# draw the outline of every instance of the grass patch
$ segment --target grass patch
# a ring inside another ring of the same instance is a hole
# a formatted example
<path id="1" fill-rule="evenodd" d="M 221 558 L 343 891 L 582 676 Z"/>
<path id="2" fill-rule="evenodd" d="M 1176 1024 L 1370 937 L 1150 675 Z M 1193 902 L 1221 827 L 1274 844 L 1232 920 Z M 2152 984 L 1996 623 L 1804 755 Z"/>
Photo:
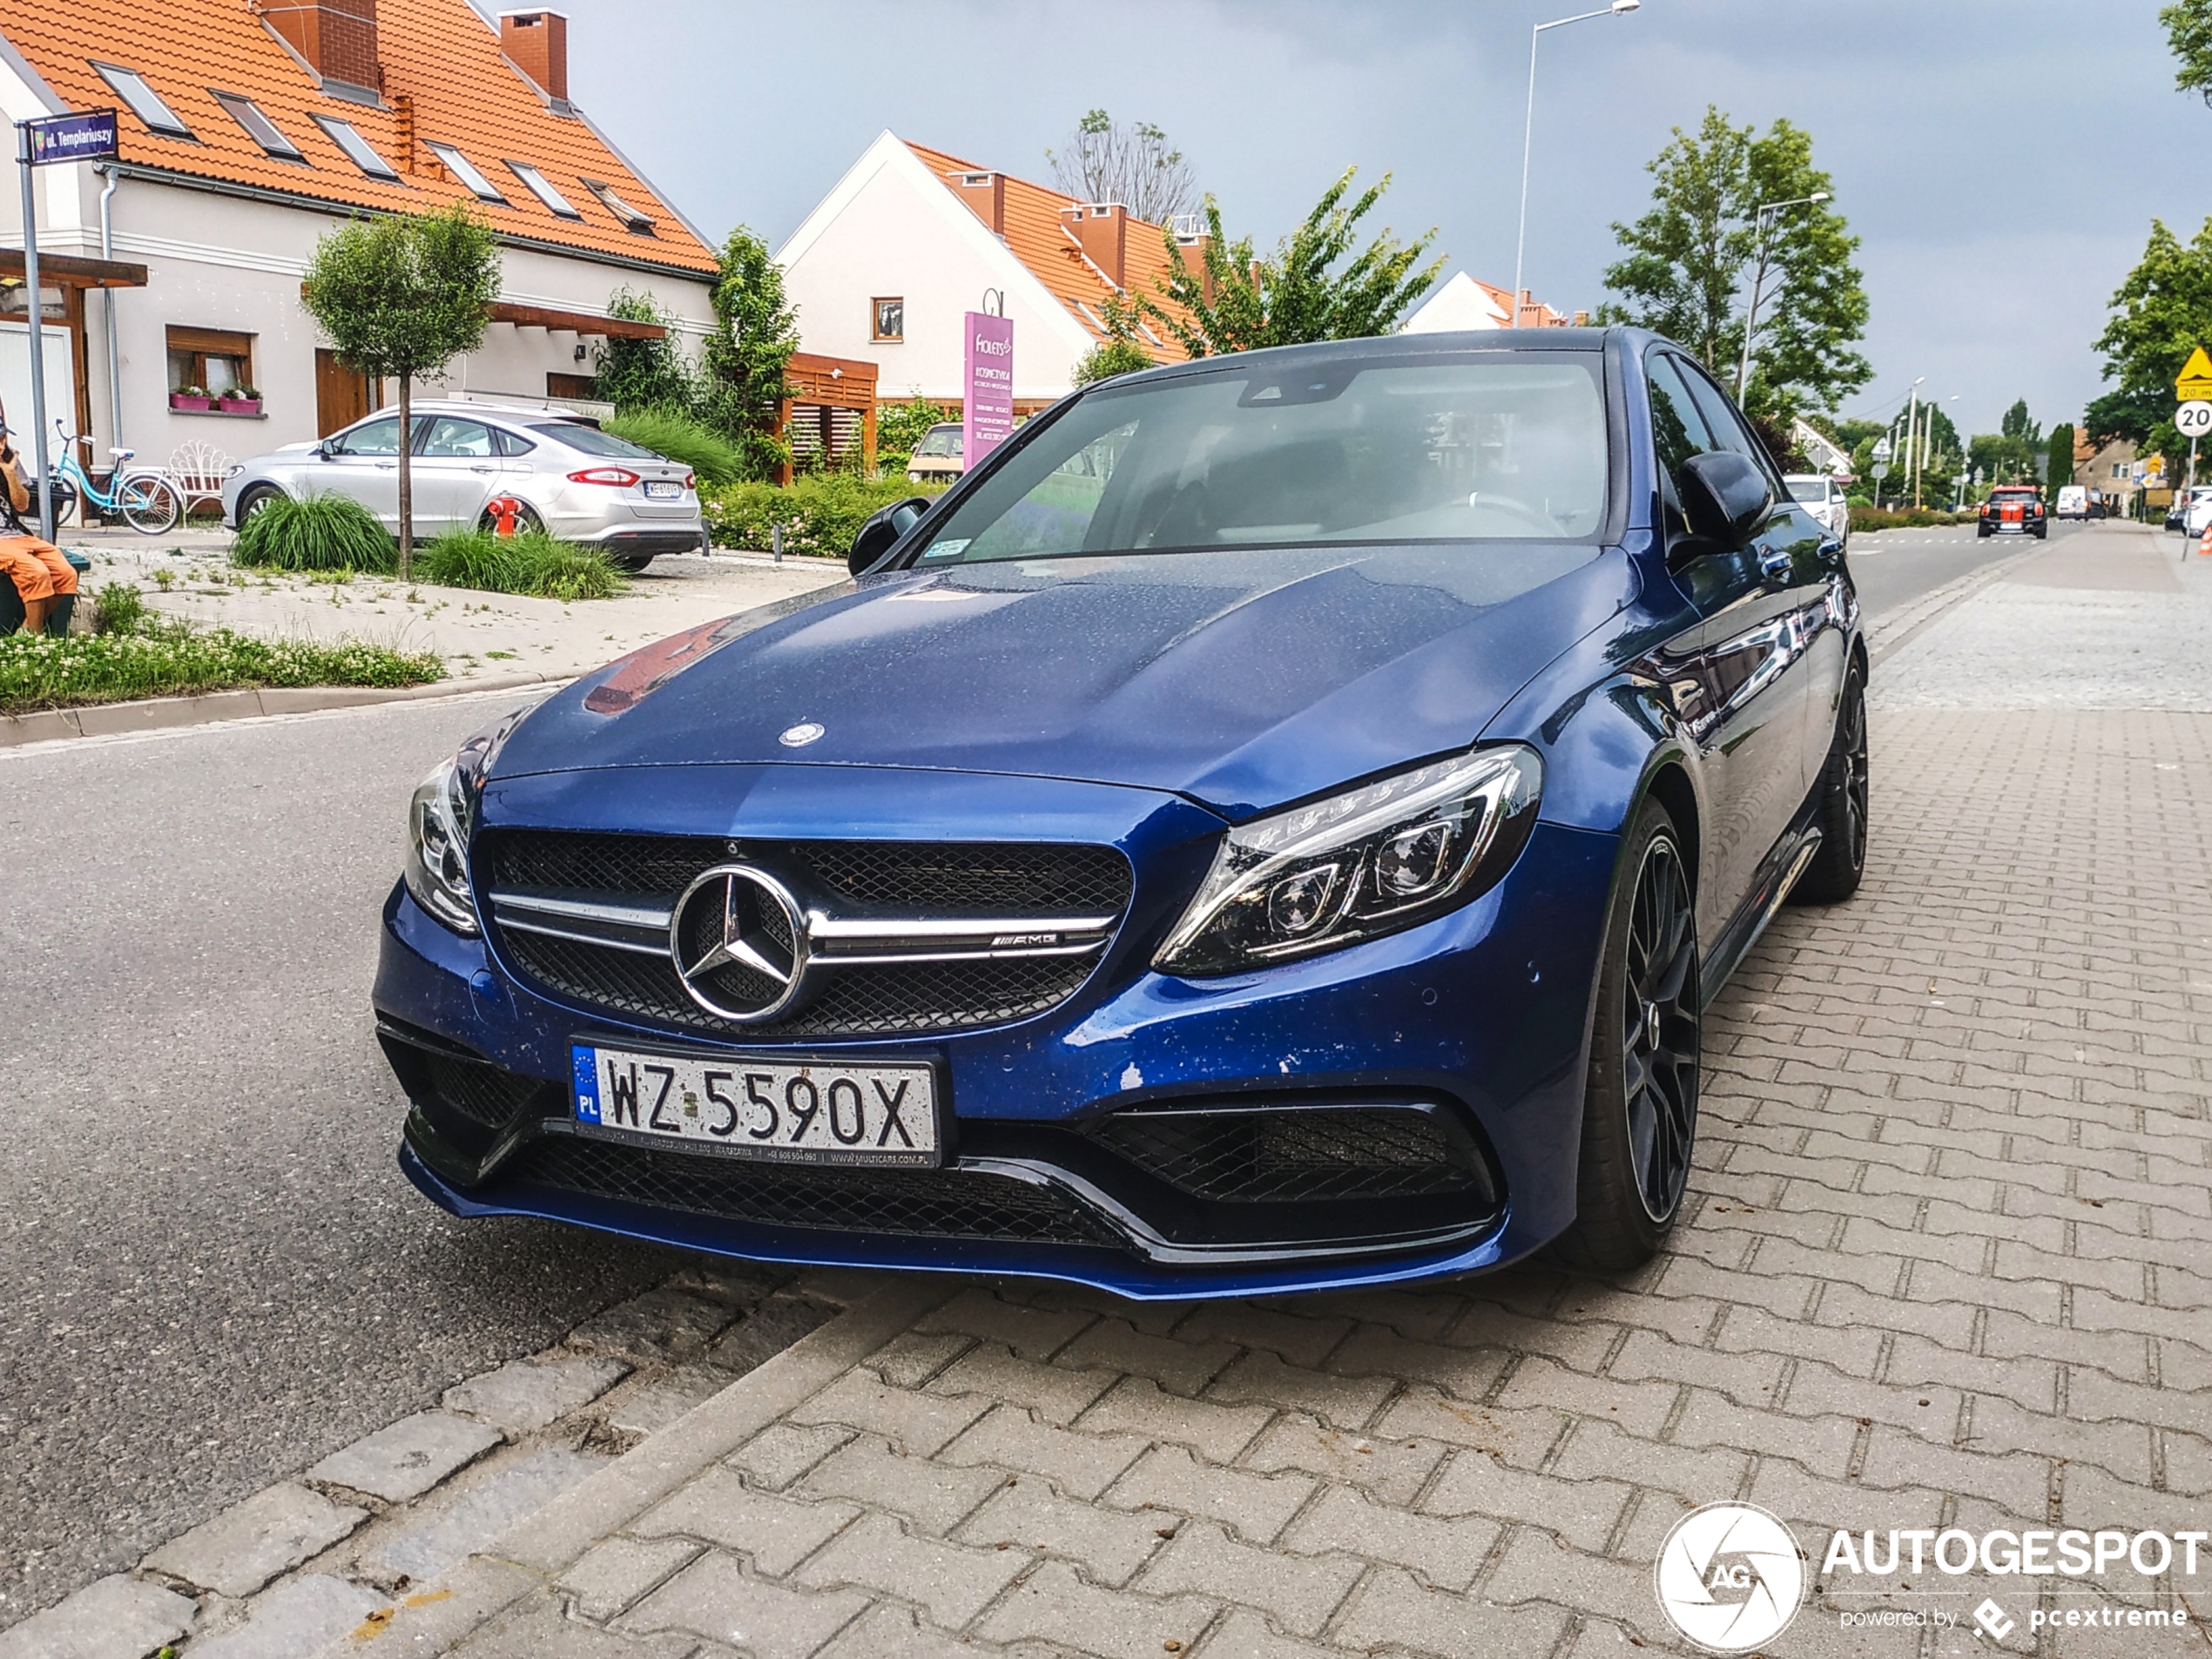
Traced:
<path id="1" fill-rule="evenodd" d="M 363 506 L 348 497 L 326 494 L 300 499 L 277 498 L 250 516 L 234 539 L 230 555 L 234 563 L 246 567 L 299 571 L 354 571 L 383 574 L 397 570 L 397 546 L 378 520 Z"/>
<path id="2" fill-rule="evenodd" d="M 901 500 L 942 492 L 899 478 L 872 482 L 842 473 L 800 476 L 789 489 L 765 483 L 742 483 L 702 494 L 702 508 L 716 545 L 765 552 L 771 549 L 773 527 L 782 524 L 786 553 L 845 559 L 860 529 L 876 510 Z"/>
<path id="3" fill-rule="evenodd" d="M 620 570 L 597 550 L 558 541 L 538 530 L 502 537 L 484 530 L 456 530 L 436 536 L 417 550 L 416 572 L 421 578 L 439 585 L 574 601 L 608 598 L 623 590 L 626 584 Z"/>
<path id="4" fill-rule="evenodd" d="M 740 470 L 737 448 L 715 431 L 681 413 L 658 408 L 631 410 L 603 421 L 603 429 L 694 470 L 701 485 L 725 485 L 735 482 Z"/>
<path id="5" fill-rule="evenodd" d="M 0 713 L 17 714 L 45 709 L 236 689 L 329 685 L 397 687 L 428 683 L 444 677 L 443 663 L 435 654 L 406 652 L 356 640 L 324 643 L 296 638 L 261 639 L 220 628 L 205 631 L 147 612 L 136 589 L 111 583 L 96 595 L 101 632 L 58 637 L 17 633 L 0 637 Z"/>

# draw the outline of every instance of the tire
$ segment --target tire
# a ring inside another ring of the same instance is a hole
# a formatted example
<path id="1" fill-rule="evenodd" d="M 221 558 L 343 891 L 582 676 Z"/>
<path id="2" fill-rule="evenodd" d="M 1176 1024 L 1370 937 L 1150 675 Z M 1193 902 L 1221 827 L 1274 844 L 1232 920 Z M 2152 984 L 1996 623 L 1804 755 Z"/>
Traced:
<path id="1" fill-rule="evenodd" d="M 72 512 L 81 509 L 80 496 L 75 485 L 65 478 L 54 477 L 48 480 L 47 488 L 52 503 L 53 521 L 57 529 L 67 521 Z M 35 525 L 37 520 L 37 498 L 35 489 L 25 523 Z M 89 526 L 90 518 L 80 518 L 80 523 Z"/>
<path id="2" fill-rule="evenodd" d="M 611 563 L 625 573 L 634 575 L 643 572 L 653 561 L 655 555 L 649 553 L 616 556 L 610 556 Z"/>
<path id="3" fill-rule="evenodd" d="M 237 527 L 242 529 L 247 520 L 274 502 L 286 498 L 283 492 L 273 485 L 256 485 L 249 488 L 240 496 L 236 510 Z"/>
<path id="4" fill-rule="evenodd" d="M 516 534 L 543 530 L 543 523 L 540 516 L 525 502 L 516 518 Z M 480 514 L 476 527 L 482 531 L 496 533 L 496 521 L 489 511 Z"/>
<path id="5" fill-rule="evenodd" d="M 1678 833 L 1669 814 L 1654 799 L 1639 808 L 1624 846 L 1622 881 L 1608 914 L 1594 1016 L 1577 1178 L 1578 1214 L 1553 1251 L 1566 1266 L 1585 1271 L 1614 1272 L 1635 1268 L 1656 1255 L 1680 1211 L 1694 1149 L 1701 1068 L 1700 968 L 1694 906 Z"/>
<path id="6" fill-rule="evenodd" d="M 1863 873 L 1869 827 L 1870 797 L 1864 671 L 1855 660 L 1847 674 L 1827 757 L 1817 784 L 1814 822 L 1824 836 L 1818 851 L 1788 896 L 1792 904 L 1831 904 L 1851 898 L 1859 887 Z"/>
<path id="7" fill-rule="evenodd" d="M 184 504 L 175 486 L 164 478 L 150 475 L 138 475 L 120 480 L 115 488 L 118 507 L 125 522 L 142 534 L 158 535 L 173 529 L 184 516 Z"/>
<path id="8" fill-rule="evenodd" d="M 1986 539 L 1992 535 L 1992 531 L 1986 526 L 1979 526 L 1977 531 L 1978 539 Z"/>

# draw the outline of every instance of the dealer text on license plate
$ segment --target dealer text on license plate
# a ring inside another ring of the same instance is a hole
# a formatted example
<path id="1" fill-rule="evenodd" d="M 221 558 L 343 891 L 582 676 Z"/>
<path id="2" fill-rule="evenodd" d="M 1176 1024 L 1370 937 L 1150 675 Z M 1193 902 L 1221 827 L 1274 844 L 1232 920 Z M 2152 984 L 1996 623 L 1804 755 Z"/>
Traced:
<path id="1" fill-rule="evenodd" d="M 759 1060 L 736 1056 L 702 1057 L 617 1049 L 574 1044 L 574 1120 L 583 1132 L 624 1139 L 681 1142 L 688 1148 L 771 1162 L 933 1167 L 941 1162 L 934 1071 L 926 1066 Z"/>

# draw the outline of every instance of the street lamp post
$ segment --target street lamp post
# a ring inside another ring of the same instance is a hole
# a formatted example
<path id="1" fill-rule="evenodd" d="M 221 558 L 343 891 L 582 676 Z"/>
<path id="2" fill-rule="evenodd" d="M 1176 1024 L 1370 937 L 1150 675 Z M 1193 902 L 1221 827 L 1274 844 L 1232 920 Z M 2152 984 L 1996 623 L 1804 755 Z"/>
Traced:
<path id="1" fill-rule="evenodd" d="M 1533 26 L 1524 134 L 1524 151 L 1513 300 L 1512 327 L 1520 327 L 1521 302 L 1526 240 L 1526 224 L 1533 137 L 1533 113 L 1538 42 L 1543 31 L 1598 17 L 1625 15 L 1639 10 L 1642 0 L 1614 0 L 1606 7 Z"/>
<path id="2" fill-rule="evenodd" d="M 1767 239 L 1770 225 L 1769 215 L 1788 207 L 1824 203 L 1831 199 L 1831 192 L 1822 191 L 1803 198 L 1758 205 L 1755 209 L 1755 222 L 1757 231 L 1758 257 L 1748 311 L 1736 395 L 1739 404 L 1743 401 L 1748 381 L 1748 371 L 1767 261 Z"/>
<path id="3" fill-rule="evenodd" d="M 1914 505 L 1919 506 L 1917 476 L 1918 447 L 1917 443 L 1918 388 L 1925 382 L 1925 376 L 1916 378 L 1910 389 L 1908 412 L 1905 424 L 1907 449 L 1907 475 L 1914 480 Z"/>

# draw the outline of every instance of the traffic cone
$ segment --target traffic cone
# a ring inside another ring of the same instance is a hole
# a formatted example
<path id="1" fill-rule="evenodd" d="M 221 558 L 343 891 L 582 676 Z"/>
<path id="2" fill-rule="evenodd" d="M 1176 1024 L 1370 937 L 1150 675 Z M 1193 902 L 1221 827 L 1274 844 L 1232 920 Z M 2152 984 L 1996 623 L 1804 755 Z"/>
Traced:
<path id="1" fill-rule="evenodd" d="M 2212 523 L 2209 523 L 2200 539 L 2196 550 L 2200 556 L 2212 556 Z"/>

